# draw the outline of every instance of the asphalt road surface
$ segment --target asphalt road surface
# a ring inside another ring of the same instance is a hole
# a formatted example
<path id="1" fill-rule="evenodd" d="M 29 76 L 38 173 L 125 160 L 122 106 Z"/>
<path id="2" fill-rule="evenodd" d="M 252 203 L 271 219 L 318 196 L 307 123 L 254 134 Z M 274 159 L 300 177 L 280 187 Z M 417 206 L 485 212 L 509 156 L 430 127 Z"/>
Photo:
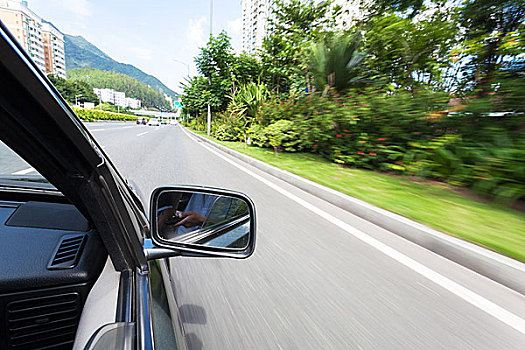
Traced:
<path id="1" fill-rule="evenodd" d="M 143 126 L 130 123 L 89 123 L 88 128 L 124 176 L 134 181 L 147 199 L 156 185 L 197 184 L 231 189 L 247 193 L 256 204 L 258 233 L 256 253 L 247 260 L 196 258 L 171 258 L 171 267 L 176 287 L 177 300 L 191 348 L 201 349 L 523 349 L 525 342 L 525 297 L 486 278 L 445 259 L 374 225 L 197 141 L 191 137 L 179 126 L 170 125 L 157 127 Z"/>

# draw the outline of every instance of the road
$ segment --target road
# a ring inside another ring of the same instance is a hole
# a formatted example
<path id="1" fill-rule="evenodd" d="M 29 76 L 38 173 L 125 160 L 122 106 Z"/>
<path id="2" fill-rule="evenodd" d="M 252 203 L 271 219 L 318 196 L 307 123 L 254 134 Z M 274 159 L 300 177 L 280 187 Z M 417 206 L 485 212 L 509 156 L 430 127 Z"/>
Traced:
<path id="1" fill-rule="evenodd" d="M 246 260 L 191 258 L 172 258 L 171 265 L 179 307 L 191 349 L 522 349 L 525 342 L 525 297 L 488 279 L 424 249 L 372 224 L 194 140 L 179 126 L 148 127 L 126 123 L 88 123 L 88 128 L 124 176 L 134 181 L 146 197 L 159 185 L 194 184 L 226 188 L 244 192 L 255 202 L 257 210 L 258 240 L 255 254 Z"/>

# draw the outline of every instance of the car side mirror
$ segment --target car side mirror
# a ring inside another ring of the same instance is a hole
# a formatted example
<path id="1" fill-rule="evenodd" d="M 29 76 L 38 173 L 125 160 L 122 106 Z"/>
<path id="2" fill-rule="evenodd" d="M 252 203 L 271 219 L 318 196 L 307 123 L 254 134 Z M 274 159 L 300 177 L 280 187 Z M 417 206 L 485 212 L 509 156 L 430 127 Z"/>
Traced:
<path id="1" fill-rule="evenodd" d="M 182 255 L 213 256 L 239 258 L 246 258 L 253 253 L 255 246 L 255 233 L 256 229 L 255 208 L 250 198 L 241 193 L 226 190 L 203 187 L 189 186 L 176 186 L 172 187 L 162 187 L 155 189 L 151 196 L 150 215 L 152 240 L 155 246 L 177 251 Z"/>

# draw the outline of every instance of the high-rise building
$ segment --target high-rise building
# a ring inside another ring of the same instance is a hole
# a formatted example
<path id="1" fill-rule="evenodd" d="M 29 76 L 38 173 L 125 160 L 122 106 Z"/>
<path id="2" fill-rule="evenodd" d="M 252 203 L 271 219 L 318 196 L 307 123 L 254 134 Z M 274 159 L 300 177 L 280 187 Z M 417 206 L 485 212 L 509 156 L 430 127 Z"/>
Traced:
<path id="1" fill-rule="evenodd" d="M 242 14 L 242 50 L 251 54 L 261 47 L 264 37 L 270 33 L 272 29 L 269 25 L 268 20 L 274 18 L 273 10 L 275 6 L 275 0 L 241 0 Z M 364 0 L 333 0 L 333 5 L 341 5 L 341 14 L 337 20 L 337 26 L 341 29 L 348 29 L 355 21 L 363 18 L 363 14 L 360 5 Z M 319 4 L 326 0 L 301 0 L 306 3 Z"/>
<path id="2" fill-rule="evenodd" d="M 42 34 L 41 30 L 42 24 L 41 18 L 28 8 L 26 1 L 6 0 L 0 0 L 0 18 L 7 27 L 23 47 L 32 59 L 43 72 L 46 72 L 45 65 L 44 48 Z"/>
<path id="3" fill-rule="evenodd" d="M 268 27 L 268 17 L 271 16 L 271 10 L 274 5 L 274 0 L 241 0 L 242 14 L 242 50 L 251 54 L 261 47 L 263 40 L 266 35 Z"/>
<path id="4" fill-rule="evenodd" d="M 64 35 L 51 23 L 43 20 L 42 27 L 42 35 L 44 46 L 44 52 L 46 71 L 47 74 L 54 74 L 65 79 L 66 77 L 64 42 Z"/>
<path id="5" fill-rule="evenodd" d="M 63 78 L 66 77 L 64 45 L 64 41 L 63 34 L 49 22 L 45 21 L 28 8 L 28 1 L 14 0 L 0 0 L 0 19 L 5 25 L 26 51 L 39 68 L 46 74 L 55 74 Z"/>

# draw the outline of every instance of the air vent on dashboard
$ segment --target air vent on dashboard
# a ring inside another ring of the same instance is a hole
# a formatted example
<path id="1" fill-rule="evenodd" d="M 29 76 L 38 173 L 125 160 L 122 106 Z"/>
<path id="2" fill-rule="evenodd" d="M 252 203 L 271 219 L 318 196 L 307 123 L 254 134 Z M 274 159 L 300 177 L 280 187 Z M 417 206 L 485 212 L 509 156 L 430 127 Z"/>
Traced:
<path id="1" fill-rule="evenodd" d="M 87 237 L 85 234 L 69 234 L 62 237 L 60 242 L 57 247 L 48 265 L 47 269 L 66 269 L 75 267 L 78 262 L 80 258 L 81 253 Z"/>
<path id="2" fill-rule="evenodd" d="M 7 305 L 8 344 L 8 349 L 64 349 L 71 348 L 74 340 L 81 310 L 81 305 L 79 293 L 66 293 L 29 299 L 19 300 L 12 302 Z"/>

